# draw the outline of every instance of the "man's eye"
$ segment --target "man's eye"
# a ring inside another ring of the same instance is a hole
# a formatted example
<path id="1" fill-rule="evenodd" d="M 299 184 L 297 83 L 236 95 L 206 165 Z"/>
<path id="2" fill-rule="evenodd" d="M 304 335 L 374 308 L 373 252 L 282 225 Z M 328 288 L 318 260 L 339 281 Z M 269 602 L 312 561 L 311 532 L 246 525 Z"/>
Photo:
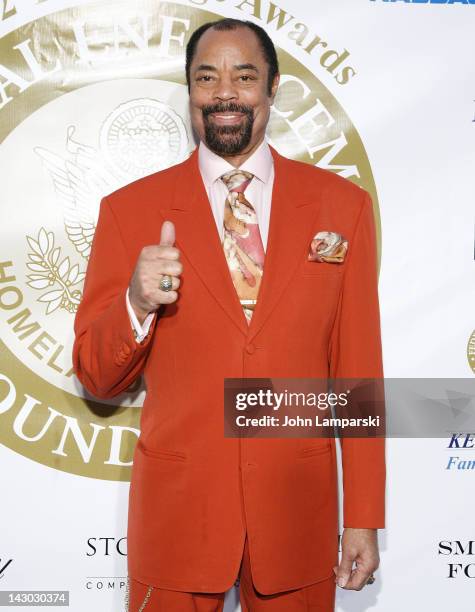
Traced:
<path id="1" fill-rule="evenodd" d="M 212 80 L 212 77 L 209 75 L 202 75 L 197 78 L 198 81 L 201 81 L 208 82 Z"/>
<path id="2" fill-rule="evenodd" d="M 249 81 L 253 80 L 253 77 L 250 75 L 242 75 L 241 74 L 240 79 L 246 82 Z"/>

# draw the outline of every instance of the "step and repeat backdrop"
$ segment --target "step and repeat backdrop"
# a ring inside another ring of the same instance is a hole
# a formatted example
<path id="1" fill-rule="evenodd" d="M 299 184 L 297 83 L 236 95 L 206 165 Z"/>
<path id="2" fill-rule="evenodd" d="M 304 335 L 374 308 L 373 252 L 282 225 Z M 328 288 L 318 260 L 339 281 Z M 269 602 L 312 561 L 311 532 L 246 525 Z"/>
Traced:
<path id="1" fill-rule="evenodd" d="M 385 376 L 397 378 L 473 378 L 475 374 L 474 246 L 475 48 L 475 2 L 471 0 L 226 0 L 136 1 L 3 0 L 0 11 L 0 590 L 51 590 L 68 592 L 71 611 L 115 612 L 123 610 L 127 570 L 127 505 L 132 453 L 138 434 L 144 392 L 141 380 L 124 395 L 108 402 L 97 402 L 81 387 L 72 369 L 73 320 L 79 303 L 101 197 L 125 184 L 185 159 L 196 145 L 190 126 L 184 71 L 184 49 L 191 32 L 201 24 L 225 16 L 249 19 L 266 28 L 278 48 L 282 79 L 269 124 L 268 141 L 284 155 L 336 172 L 370 191 L 375 206 L 380 260 L 380 286 Z M 475 583 L 475 486 L 475 442 L 471 432 L 462 430 L 435 438 L 388 439 L 387 529 L 380 532 L 381 566 L 375 583 L 359 592 L 337 591 L 338 612 L 460 611 L 472 608 Z M 235 587 L 226 594 L 226 612 L 239 610 L 239 593 Z M 31 607 L 0 601 L 0 607 L 27 610 Z"/>

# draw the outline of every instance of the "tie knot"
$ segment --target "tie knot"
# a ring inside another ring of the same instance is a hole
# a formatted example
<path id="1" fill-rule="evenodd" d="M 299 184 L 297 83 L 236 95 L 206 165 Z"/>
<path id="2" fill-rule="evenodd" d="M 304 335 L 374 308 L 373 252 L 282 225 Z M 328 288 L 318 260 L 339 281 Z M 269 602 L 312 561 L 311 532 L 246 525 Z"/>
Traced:
<path id="1" fill-rule="evenodd" d="M 246 171 L 241 170 L 233 170 L 222 175 L 221 178 L 230 192 L 243 193 L 251 181 L 254 175 Z"/>

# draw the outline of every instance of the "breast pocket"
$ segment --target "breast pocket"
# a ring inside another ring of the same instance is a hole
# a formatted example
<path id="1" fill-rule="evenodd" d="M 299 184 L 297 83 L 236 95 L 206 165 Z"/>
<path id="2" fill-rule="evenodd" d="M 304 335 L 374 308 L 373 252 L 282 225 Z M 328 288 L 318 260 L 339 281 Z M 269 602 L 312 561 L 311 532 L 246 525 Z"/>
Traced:
<path id="1" fill-rule="evenodd" d="M 342 277 L 344 270 L 344 264 L 323 262 L 305 261 L 300 268 L 300 274 L 303 276 L 310 276 L 314 277 L 319 276 L 332 277 L 338 280 Z"/>

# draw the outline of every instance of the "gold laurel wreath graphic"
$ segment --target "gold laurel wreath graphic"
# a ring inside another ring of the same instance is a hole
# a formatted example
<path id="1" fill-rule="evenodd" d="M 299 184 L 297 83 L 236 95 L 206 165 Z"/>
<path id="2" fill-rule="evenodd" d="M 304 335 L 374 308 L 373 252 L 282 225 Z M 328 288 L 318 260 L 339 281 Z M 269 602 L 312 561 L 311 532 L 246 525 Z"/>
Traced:
<path id="1" fill-rule="evenodd" d="M 47 303 L 46 314 L 50 314 L 59 308 L 63 309 L 71 313 L 75 313 L 82 297 L 82 290 L 72 288 L 78 284 L 85 278 L 85 272 L 80 272 L 78 264 L 72 265 L 68 256 L 61 260 L 61 247 L 55 247 L 55 240 L 53 232 L 48 232 L 42 227 L 38 233 L 36 239 L 30 236 L 25 236 L 32 251 L 28 253 L 27 267 L 34 273 L 27 275 L 28 279 L 27 285 L 36 290 L 41 290 L 51 287 L 55 287 L 41 295 L 37 301 Z"/>

